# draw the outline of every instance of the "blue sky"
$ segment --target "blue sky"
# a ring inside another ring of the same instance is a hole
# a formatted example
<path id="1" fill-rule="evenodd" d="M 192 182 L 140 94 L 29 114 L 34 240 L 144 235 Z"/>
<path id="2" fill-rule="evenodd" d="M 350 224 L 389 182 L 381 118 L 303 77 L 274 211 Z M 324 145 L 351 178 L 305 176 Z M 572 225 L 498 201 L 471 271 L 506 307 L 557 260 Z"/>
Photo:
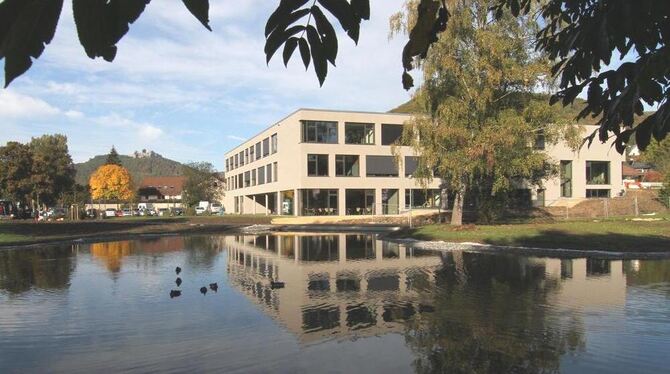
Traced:
<path id="1" fill-rule="evenodd" d="M 372 20 L 363 23 L 358 47 L 340 31 L 340 46 L 336 68 L 331 67 L 324 86 L 320 88 L 312 69 L 306 73 L 298 57 L 285 69 L 279 53 L 267 67 L 263 51 L 265 22 L 277 2 L 264 0 L 212 1 L 210 15 L 213 32 L 208 32 L 186 10 L 180 0 L 152 2 L 119 45 L 119 51 L 113 63 L 89 59 L 78 42 L 71 12 L 71 3 L 67 0 L 54 40 L 29 71 L 14 81 L 8 89 L 0 90 L 0 144 L 13 140 L 23 141 L 47 133 L 61 133 L 68 136 L 70 151 L 76 163 L 96 155 L 107 153 L 113 144 L 121 154 L 131 154 L 134 150 L 150 149 L 177 161 L 210 161 L 221 170 L 225 151 L 300 107 L 386 111 L 409 99 L 410 94 L 403 90 L 400 81 L 402 70 L 400 56 L 405 38 L 388 39 L 388 19 L 402 4 L 401 0 L 371 1 Z"/>

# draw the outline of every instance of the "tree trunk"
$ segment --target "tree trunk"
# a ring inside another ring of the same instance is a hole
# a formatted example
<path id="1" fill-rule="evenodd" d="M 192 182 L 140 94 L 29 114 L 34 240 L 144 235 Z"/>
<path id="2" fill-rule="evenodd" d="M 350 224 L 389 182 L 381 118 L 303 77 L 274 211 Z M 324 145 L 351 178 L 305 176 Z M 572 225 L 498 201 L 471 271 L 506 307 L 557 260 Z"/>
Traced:
<path id="1" fill-rule="evenodd" d="M 464 184 L 461 184 L 457 189 L 455 195 L 453 205 L 451 220 L 451 226 L 460 226 L 463 224 L 462 220 L 463 216 L 464 198 L 465 193 L 466 189 Z"/>

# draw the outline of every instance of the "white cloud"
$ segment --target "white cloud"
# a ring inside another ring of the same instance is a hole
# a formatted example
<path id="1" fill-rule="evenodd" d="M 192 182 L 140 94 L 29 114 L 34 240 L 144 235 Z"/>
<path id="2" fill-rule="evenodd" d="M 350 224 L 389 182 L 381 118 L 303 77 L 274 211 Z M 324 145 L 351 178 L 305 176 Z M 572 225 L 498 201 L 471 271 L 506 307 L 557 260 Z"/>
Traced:
<path id="1" fill-rule="evenodd" d="M 84 117 L 84 115 L 82 112 L 74 110 L 69 110 L 64 113 L 64 115 L 67 117 L 71 119 L 80 119 Z"/>
<path id="2" fill-rule="evenodd" d="M 32 97 L 8 90 L 0 90 L 0 117 L 5 118 L 37 118 L 57 115 L 60 111 L 60 110 L 41 99 Z"/>
<path id="3" fill-rule="evenodd" d="M 232 135 L 228 135 L 227 138 L 233 140 L 239 141 L 243 141 L 247 140 L 247 138 L 239 136 Z"/>
<path id="4" fill-rule="evenodd" d="M 164 134 L 163 130 L 154 126 L 144 124 L 146 125 L 142 125 L 138 128 L 138 132 L 140 136 L 148 140 L 154 140 L 158 138 Z"/>
<path id="5" fill-rule="evenodd" d="M 79 159 L 106 152 L 113 143 L 128 153 L 141 148 L 151 149 L 177 160 L 205 160 L 221 166 L 223 154 L 228 148 L 300 107 L 383 111 L 391 109 L 409 98 L 400 83 L 403 37 L 388 42 L 388 16 L 402 6 L 402 0 L 371 1 L 372 20 L 362 23 L 358 47 L 340 29 L 337 67 L 330 66 L 324 87 L 320 88 L 312 67 L 306 73 L 297 54 L 285 69 L 279 51 L 268 67 L 263 51 L 265 22 L 278 3 L 265 0 L 246 0 L 241 2 L 212 2 L 210 16 L 213 32 L 206 31 L 179 1 L 153 2 L 118 45 L 119 50 L 114 63 L 88 59 L 79 43 L 71 12 L 63 12 L 55 38 L 31 70 L 15 81 L 9 89 L 42 102 L 55 113 L 62 107 L 58 121 L 44 121 L 42 128 L 34 119 L 34 113 L 13 122 L 14 128 L 35 135 L 49 127 L 68 134 L 74 158 Z M 0 118 L 4 117 L 1 107 L 7 100 L 0 100 Z M 339 30 L 339 23 L 332 18 L 334 27 Z"/>

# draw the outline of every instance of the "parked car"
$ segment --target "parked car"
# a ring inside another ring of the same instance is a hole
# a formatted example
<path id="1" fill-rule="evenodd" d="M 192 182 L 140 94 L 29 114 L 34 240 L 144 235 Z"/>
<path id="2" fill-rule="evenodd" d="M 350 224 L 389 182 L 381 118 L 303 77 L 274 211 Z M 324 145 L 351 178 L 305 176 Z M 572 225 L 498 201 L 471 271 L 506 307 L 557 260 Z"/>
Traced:
<path id="1" fill-rule="evenodd" d="M 122 212 L 122 216 L 124 217 L 128 217 L 133 216 L 133 212 L 129 209 L 123 209 Z"/>
<path id="2" fill-rule="evenodd" d="M 196 216 L 197 215 L 202 215 L 206 213 L 206 208 L 201 206 L 197 206 L 195 209 Z"/>
<path id="3" fill-rule="evenodd" d="M 104 216 L 107 217 L 115 217 L 117 213 L 116 209 L 111 208 L 107 208 L 104 213 Z"/>
<path id="4" fill-rule="evenodd" d="M 183 208 L 172 208 L 171 211 L 171 215 L 174 216 L 180 216 L 184 215 L 184 211 Z"/>
<path id="5" fill-rule="evenodd" d="M 98 210 L 94 208 L 93 208 L 85 210 L 85 214 L 86 218 L 94 219 L 97 218 L 98 214 Z"/>
<path id="6" fill-rule="evenodd" d="M 223 209 L 222 204 L 218 203 L 219 202 L 215 202 L 210 205 L 210 212 L 213 214 L 219 214 Z"/>
<path id="7" fill-rule="evenodd" d="M 61 220 L 67 218 L 67 210 L 63 208 L 50 208 L 47 212 L 47 218 L 50 220 Z"/>
<path id="8" fill-rule="evenodd" d="M 160 216 L 168 216 L 169 214 L 169 210 L 166 208 L 159 208 L 157 212 L 157 215 Z"/>

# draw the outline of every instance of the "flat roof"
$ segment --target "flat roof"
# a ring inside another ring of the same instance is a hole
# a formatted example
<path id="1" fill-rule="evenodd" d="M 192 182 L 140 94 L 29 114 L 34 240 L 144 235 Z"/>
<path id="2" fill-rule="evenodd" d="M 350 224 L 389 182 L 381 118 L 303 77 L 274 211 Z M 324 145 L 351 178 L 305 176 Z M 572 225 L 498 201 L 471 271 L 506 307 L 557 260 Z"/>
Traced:
<path id="1" fill-rule="evenodd" d="M 411 116 L 411 113 L 382 112 L 367 111 L 345 110 L 330 109 L 308 108 L 300 108 L 293 111 L 289 114 L 267 127 L 264 128 L 260 131 L 249 137 L 234 147 L 225 152 L 224 151 L 224 156 L 229 153 L 230 153 L 241 145 L 261 134 L 267 130 L 283 121 L 297 113 L 301 111 L 321 112 L 344 113 L 366 114 L 377 115 L 404 116 Z"/>

